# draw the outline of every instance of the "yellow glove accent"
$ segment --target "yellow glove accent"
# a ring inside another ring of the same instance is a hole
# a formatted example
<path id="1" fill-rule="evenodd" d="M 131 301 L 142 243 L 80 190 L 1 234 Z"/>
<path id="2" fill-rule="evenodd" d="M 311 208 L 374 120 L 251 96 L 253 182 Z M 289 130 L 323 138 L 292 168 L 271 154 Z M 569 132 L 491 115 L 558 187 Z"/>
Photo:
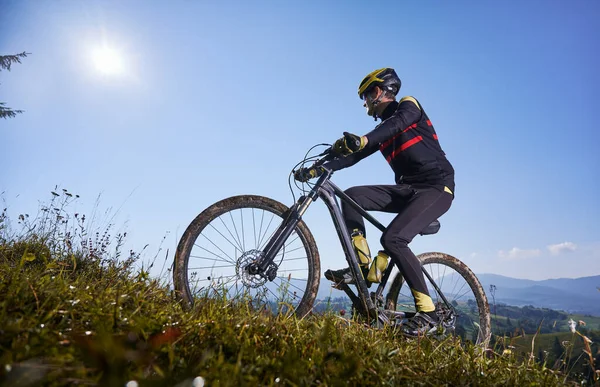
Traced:
<path id="1" fill-rule="evenodd" d="M 340 155 L 346 156 L 355 152 L 362 150 L 367 144 L 366 137 L 362 136 L 358 136 L 344 131 L 344 137 L 340 138 L 334 143 L 333 148 L 334 152 Z"/>

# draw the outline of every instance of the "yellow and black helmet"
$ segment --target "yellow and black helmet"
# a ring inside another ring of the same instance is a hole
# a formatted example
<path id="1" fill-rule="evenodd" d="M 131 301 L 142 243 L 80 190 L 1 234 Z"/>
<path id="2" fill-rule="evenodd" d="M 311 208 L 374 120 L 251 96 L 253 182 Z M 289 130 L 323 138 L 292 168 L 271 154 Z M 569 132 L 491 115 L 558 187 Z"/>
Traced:
<path id="1" fill-rule="evenodd" d="M 374 86 L 378 86 L 385 90 L 390 92 L 395 95 L 397 94 L 401 87 L 401 81 L 394 70 L 391 68 L 382 68 L 372 72 L 365 77 L 360 84 L 358 90 L 358 94 L 361 99 L 363 99 L 365 93 L 371 90 Z"/>

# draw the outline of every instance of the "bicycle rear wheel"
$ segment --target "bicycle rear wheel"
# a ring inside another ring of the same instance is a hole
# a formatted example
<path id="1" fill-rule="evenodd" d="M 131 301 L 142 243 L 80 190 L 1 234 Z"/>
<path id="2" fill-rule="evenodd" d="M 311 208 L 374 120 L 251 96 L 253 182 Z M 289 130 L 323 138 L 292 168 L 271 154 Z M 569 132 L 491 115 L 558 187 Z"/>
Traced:
<path id="1" fill-rule="evenodd" d="M 292 309 L 300 318 L 310 311 L 317 294 L 319 283 L 320 265 L 318 251 L 313 237 L 305 223 L 300 221 L 275 257 L 274 263 L 277 267 L 276 277 L 270 282 L 264 276 L 250 274 L 246 267 L 258 257 L 269 240 L 286 217 L 288 207 L 270 198 L 252 195 L 242 195 L 228 198 L 211 205 L 194 219 L 181 237 L 175 257 L 174 280 L 175 289 L 187 306 L 192 307 L 205 298 L 217 298 L 238 301 L 249 304 L 255 309 L 267 309 L 275 313 L 287 313 Z"/>
<path id="2" fill-rule="evenodd" d="M 479 345 L 487 346 L 491 335 L 491 327 L 489 305 L 484 291 L 479 281 L 473 272 L 463 263 L 457 259 L 447 254 L 437 252 L 422 253 L 418 257 L 423 267 L 435 282 L 450 305 L 446 305 L 438 291 L 433 287 L 429 280 L 425 277 L 429 292 L 438 312 L 451 333 Z M 408 314 L 415 313 L 414 299 L 408 286 L 400 271 L 393 280 L 386 298 L 386 309 L 401 311 Z"/>

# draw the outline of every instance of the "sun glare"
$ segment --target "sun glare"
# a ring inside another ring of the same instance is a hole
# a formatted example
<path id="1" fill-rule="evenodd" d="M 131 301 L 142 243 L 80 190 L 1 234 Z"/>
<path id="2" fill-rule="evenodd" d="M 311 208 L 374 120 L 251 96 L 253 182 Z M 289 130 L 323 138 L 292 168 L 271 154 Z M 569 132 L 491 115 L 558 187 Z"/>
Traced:
<path id="1" fill-rule="evenodd" d="M 97 70 L 102 73 L 106 75 L 113 75 L 121 73 L 123 70 L 123 64 L 122 59 L 119 53 L 111 48 L 105 47 L 95 49 L 92 53 L 92 57 Z"/>

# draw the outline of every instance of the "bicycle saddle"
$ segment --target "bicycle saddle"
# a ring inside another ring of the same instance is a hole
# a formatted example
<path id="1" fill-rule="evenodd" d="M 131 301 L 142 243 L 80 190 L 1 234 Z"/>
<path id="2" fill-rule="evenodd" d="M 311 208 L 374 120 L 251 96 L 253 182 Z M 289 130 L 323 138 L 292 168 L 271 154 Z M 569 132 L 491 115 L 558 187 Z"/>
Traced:
<path id="1" fill-rule="evenodd" d="M 422 235 L 429 235 L 434 234 L 438 232 L 441 226 L 439 221 L 437 220 L 435 220 L 422 230 L 419 234 Z"/>

